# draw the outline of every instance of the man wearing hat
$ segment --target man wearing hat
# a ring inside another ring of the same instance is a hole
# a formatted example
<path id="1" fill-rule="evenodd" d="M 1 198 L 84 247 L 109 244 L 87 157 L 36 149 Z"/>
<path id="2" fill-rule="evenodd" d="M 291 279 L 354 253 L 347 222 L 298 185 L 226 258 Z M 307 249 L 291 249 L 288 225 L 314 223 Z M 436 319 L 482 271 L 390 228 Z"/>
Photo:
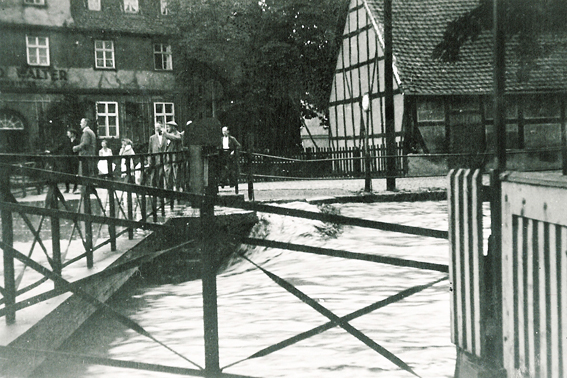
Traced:
<path id="1" fill-rule="evenodd" d="M 174 120 L 166 122 L 166 129 L 163 133 L 163 137 L 166 139 L 165 144 L 166 145 L 165 150 L 168 154 L 166 157 L 165 172 L 165 181 L 166 189 L 172 190 L 175 187 L 179 188 L 180 187 L 178 179 L 179 167 L 178 159 L 181 158 L 172 152 L 177 152 L 182 151 L 182 135 L 178 130 L 178 125 Z"/>

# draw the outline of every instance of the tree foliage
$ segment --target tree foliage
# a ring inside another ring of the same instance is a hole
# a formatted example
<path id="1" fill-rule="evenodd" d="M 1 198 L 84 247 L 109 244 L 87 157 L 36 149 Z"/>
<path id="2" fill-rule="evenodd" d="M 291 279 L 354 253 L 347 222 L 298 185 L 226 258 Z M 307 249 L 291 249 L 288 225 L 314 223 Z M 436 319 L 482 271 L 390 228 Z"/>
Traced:
<path id="1" fill-rule="evenodd" d="M 537 58 L 545 55 L 550 47 L 540 41 L 540 36 L 550 33 L 561 33 L 566 31 L 565 15 L 567 14 L 567 0 L 499 0 L 504 8 L 504 19 L 499 21 L 503 23 L 507 39 L 518 37 L 517 54 L 521 60 L 524 69 L 529 70 Z M 475 41 L 484 30 L 493 30 L 493 0 L 480 0 L 478 6 L 454 20 L 448 23 L 442 41 L 437 45 L 432 54 L 433 58 L 453 62 L 459 60 L 459 50 L 468 40 Z"/>
<path id="2" fill-rule="evenodd" d="M 244 132 L 255 130 L 260 147 L 273 150 L 288 148 L 299 143 L 300 116 L 312 117 L 318 112 L 326 112 L 344 21 L 348 7 L 348 0 L 183 0 L 175 11 L 177 24 L 180 30 L 178 48 L 182 51 L 186 80 L 195 64 L 204 64 L 221 77 L 224 85 L 224 95 L 219 117 L 232 124 L 240 122 L 239 128 Z"/>

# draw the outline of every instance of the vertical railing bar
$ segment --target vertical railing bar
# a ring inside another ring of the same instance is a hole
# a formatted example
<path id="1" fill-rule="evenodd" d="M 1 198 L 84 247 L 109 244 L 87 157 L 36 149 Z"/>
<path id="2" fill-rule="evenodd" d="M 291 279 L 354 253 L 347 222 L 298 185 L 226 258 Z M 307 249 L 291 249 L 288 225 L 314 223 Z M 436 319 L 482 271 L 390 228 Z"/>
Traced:
<path id="1" fill-rule="evenodd" d="M 247 179 L 248 183 L 248 198 L 250 201 L 254 201 L 254 190 L 253 179 L 254 181 L 253 174 L 253 159 L 254 159 L 253 155 L 254 143 L 253 134 L 250 133 L 248 137 L 248 152 L 247 156 L 248 158 L 247 162 L 248 168 L 248 175 Z"/>
<path id="2" fill-rule="evenodd" d="M 3 251 L 4 279 L 4 302 L 5 306 L 9 306 L 15 304 L 16 294 L 15 277 L 14 258 L 11 253 L 7 253 L 7 251 Z M 0 215 L 2 222 L 2 242 L 9 247 L 13 247 L 14 236 L 13 233 L 13 216 L 11 211 L 5 210 L 1 210 Z M 0 172 L 0 200 L 7 201 L 10 190 L 10 169 L 3 168 Z M 16 320 L 16 315 L 15 311 L 9 311 L 6 315 L 5 321 L 7 325 L 14 324 Z"/>
<path id="3" fill-rule="evenodd" d="M 107 195 L 109 207 L 109 218 L 116 218 L 116 210 L 115 193 L 114 186 L 110 182 L 107 191 Z M 116 225 L 111 223 L 108 226 L 109 237 L 110 239 L 111 251 L 117 251 L 116 232 Z M 108 157 L 107 160 L 108 180 L 110 181 L 112 177 L 113 171 L 112 166 L 113 162 L 111 157 Z"/>
<path id="4" fill-rule="evenodd" d="M 448 204 L 449 236 L 450 255 L 449 268 L 449 278 L 451 287 L 450 304 L 450 320 L 451 340 L 453 344 L 457 344 L 457 327 L 455 326 L 456 318 L 455 309 L 456 309 L 455 270 L 455 256 L 456 252 L 455 241 L 455 202 L 456 180 L 455 178 L 456 172 L 453 168 L 449 173 L 447 177 L 448 184 L 447 199 Z"/>
<path id="5" fill-rule="evenodd" d="M 135 180 L 132 180 L 132 164 L 135 168 L 134 160 L 131 156 L 127 156 L 125 161 L 126 163 L 126 171 L 127 183 L 135 182 Z M 134 220 L 133 209 L 133 201 L 132 192 L 128 189 L 127 194 L 127 216 L 128 220 Z M 128 226 L 128 239 L 131 240 L 133 239 L 133 228 Z"/>
<path id="6" fill-rule="evenodd" d="M 160 187 L 161 182 L 160 178 L 161 174 L 160 173 L 161 167 L 158 166 L 158 156 L 152 154 L 151 158 L 153 163 L 152 166 L 153 172 L 152 177 L 152 181 L 151 185 L 156 185 L 156 187 Z M 153 195 L 151 199 L 153 222 L 157 223 L 158 219 L 157 218 L 158 214 L 157 213 L 158 209 L 157 204 L 158 199 L 157 195 Z"/>
<path id="7" fill-rule="evenodd" d="M 206 194 L 201 203 L 200 215 L 201 219 L 201 232 L 202 246 L 201 250 L 202 272 L 203 304 L 204 333 L 205 349 L 205 366 L 206 376 L 213 376 L 220 372 L 219 358 L 218 327 L 217 298 L 216 278 L 215 255 L 215 238 L 210 235 L 215 226 L 214 205 L 217 194 L 217 184 L 216 177 L 218 165 L 215 156 L 209 155 L 208 159 L 210 160 L 208 181 L 206 185 Z"/>
<path id="8" fill-rule="evenodd" d="M 482 208 L 483 204 L 482 193 L 482 173 L 480 169 L 476 169 L 472 178 L 472 223 L 473 231 L 472 238 L 473 246 L 472 250 L 473 256 L 474 292 L 473 296 L 474 310 L 474 321 L 475 327 L 474 334 L 476 347 L 474 352 L 478 357 L 482 357 L 484 349 L 482 344 L 483 342 L 484 329 L 482 326 L 483 313 L 482 309 L 485 302 L 483 274 L 484 270 L 483 259 L 483 213 Z"/>
<path id="9" fill-rule="evenodd" d="M 85 240 L 86 258 L 87 266 L 90 270 L 94 265 L 93 248 L 93 242 L 92 221 L 89 219 L 84 221 L 85 231 Z M 82 192 L 84 211 L 85 214 L 90 215 L 92 214 L 91 204 L 91 200 L 90 196 L 92 188 L 90 185 L 82 185 Z"/>
<path id="10" fill-rule="evenodd" d="M 472 277 L 471 273 L 472 265 L 472 252 L 471 227 L 472 220 L 471 207 L 471 170 L 467 169 L 463 172 L 461 189 L 463 194 L 462 201 L 462 234 L 463 238 L 462 243 L 462 269 L 463 267 L 462 277 L 464 282 L 463 289 L 463 295 L 464 313 L 465 317 L 464 322 L 466 333 L 464 349 L 474 354 L 473 333 L 473 319 L 471 316 L 473 312 L 472 301 L 471 296 L 473 292 L 471 283 Z"/>
<path id="11" fill-rule="evenodd" d="M 160 156 L 160 164 L 162 172 L 162 180 L 163 182 L 161 186 L 162 189 L 166 189 L 167 187 L 166 179 L 165 174 L 165 167 L 166 153 L 160 153 L 159 158 Z M 162 217 L 165 217 L 165 197 L 160 197 L 160 205 L 161 213 Z"/>
<path id="12" fill-rule="evenodd" d="M 60 226 L 60 220 L 58 216 L 54 216 L 50 217 L 51 223 L 52 247 L 53 272 L 58 275 L 62 277 L 62 261 L 60 239 L 61 239 Z M 58 198 L 56 194 L 57 188 L 57 182 L 50 185 L 49 190 L 47 194 L 48 201 L 50 204 L 50 208 L 54 209 L 58 209 Z M 54 281 L 54 288 L 57 289 L 58 287 L 58 283 Z"/>

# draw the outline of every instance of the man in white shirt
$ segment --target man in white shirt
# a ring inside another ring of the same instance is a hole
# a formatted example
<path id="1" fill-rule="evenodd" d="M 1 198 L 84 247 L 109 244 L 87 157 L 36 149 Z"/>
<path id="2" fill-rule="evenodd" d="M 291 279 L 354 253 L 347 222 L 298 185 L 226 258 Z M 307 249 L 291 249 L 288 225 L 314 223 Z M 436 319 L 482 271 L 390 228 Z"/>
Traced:
<path id="1" fill-rule="evenodd" d="M 228 184 L 232 187 L 237 186 L 237 176 L 238 172 L 237 159 L 238 154 L 237 153 L 241 147 L 241 144 L 232 136 L 230 134 L 228 127 L 224 126 L 222 129 L 222 140 L 221 163 L 221 168 L 220 183 L 221 187 Z"/>
<path id="2" fill-rule="evenodd" d="M 150 185 L 162 188 L 164 187 L 164 169 L 161 159 L 162 161 L 163 156 L 155 156 L 153 157 L 149 157 L 148 161 L 150 168 Z M 148 153 L 155 154 L 165 152 L 166 146 L 165 139 L 163 135 L 163 130 L 162 126 L 160 122 L 155 122 L 155 134 L 151 135 L 149 139 Z"/>

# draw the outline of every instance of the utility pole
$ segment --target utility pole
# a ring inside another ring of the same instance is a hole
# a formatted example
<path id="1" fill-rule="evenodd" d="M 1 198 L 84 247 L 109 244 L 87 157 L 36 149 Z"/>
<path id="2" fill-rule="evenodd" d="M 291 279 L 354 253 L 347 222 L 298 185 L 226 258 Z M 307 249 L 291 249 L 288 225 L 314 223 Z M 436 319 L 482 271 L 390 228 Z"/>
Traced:
<path id="1" fill-rule="evenodd" d="M 489 290 L 489 304 L 486 330 L 490 336 L 487 339 L 487 349 L 493 351 L 489 357 L 489 363 L 495 371 L 502 368 L 503 361 L 502 306 L 502 193 L 500 176 L 506 169 L 506 124 L 505 101 L 505 22 L 504 0 L 493 0 L 493 42 L 494 48 L 493 52 L 494 66 L 493 78 L 494 106 L 494 123 L 496 138 L 496 158 L 497 168 L 492 172 L 491 183 L 492 190 L 491 197 L 491 236 L 489 241 L 488 260 L 488 269 L 489 279 L 487 283 Z"/>
<path id="2" fill-rule="evenodd" d="M 392 0 L 384 0 L 384 69 L 385 91 L 385 102 L 386 146 L 386 184 L 388 191 L 394 191 L 396 187 L 395 180 L 396 170 L 395 119 L 393 85 L 393 55 L 392 46 L 393 42 L 392 33 Z"/>

